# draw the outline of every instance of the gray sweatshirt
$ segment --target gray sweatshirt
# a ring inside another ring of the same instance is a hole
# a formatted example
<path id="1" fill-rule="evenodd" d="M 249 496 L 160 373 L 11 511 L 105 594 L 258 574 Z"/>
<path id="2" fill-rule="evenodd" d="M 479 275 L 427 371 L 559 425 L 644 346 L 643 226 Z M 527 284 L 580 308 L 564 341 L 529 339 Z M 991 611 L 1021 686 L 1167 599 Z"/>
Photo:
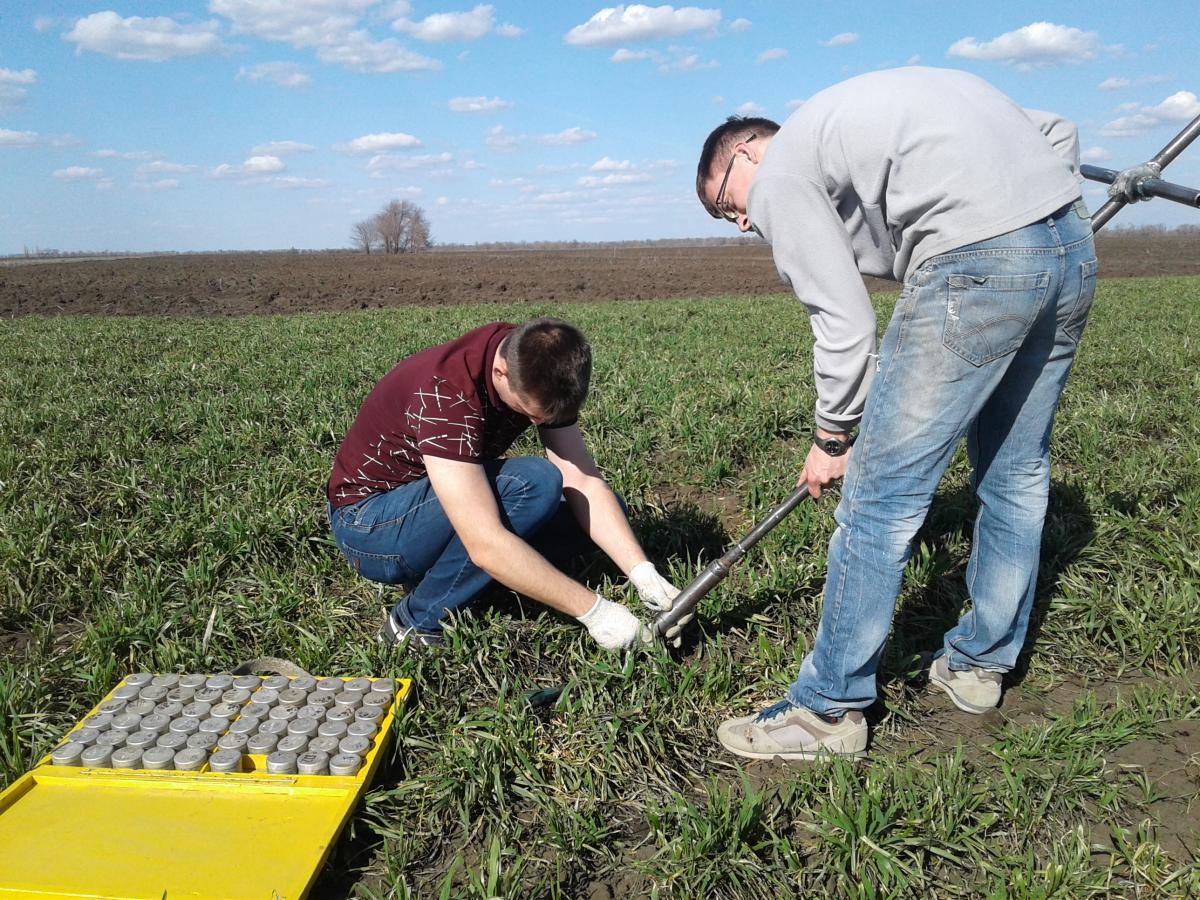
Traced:
<path id="1" fill-rule="evenodd" d="M 928 258 L 1022 227 L 1051 213 L 1080 195 L 1077 134 L 1073 123 L 1052 114 L 1023 109 L 983 80 L 960 71 L 918 66 L 864 74 L 817 93 L 787 120 L 765 150 L 747 197 L 748 215 L 755 229 L 770 243 L 778 272 L 808 309 L 815 340 L 816 424 L 833 431 L 848 431 L 859 422 L 875 367 L 876 319 L 860 274 L 902 281 Z"/>

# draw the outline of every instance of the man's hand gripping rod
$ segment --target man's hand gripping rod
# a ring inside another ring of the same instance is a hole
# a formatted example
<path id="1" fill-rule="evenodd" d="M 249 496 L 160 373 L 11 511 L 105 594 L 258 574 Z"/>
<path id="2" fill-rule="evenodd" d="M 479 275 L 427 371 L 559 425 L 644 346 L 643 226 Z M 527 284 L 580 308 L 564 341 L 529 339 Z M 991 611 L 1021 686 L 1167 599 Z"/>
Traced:
<path id="1" fill-rule="evenodd" d="M 1200 116 L 1198 116 L 1144 166 L 1119 172 L 1083 165 L 1080 172 L 1085 178 L 1117 185 L 1111 197 L 1092 217 L 1093 232 L 1097 231 L 1129 202 L 1152 197 L 1161 197 L 1195 207 L 1200 207 L 1200 191 L 1162 181 L 1156 176 L 1200 134 Z M 764 536 L 775 527 L 802 501 L 810 495 L 805 485 L 799 488 L 720 558 L 712 563 L 677 596 L 671 609 L 656 619 L 655 630 L 660 636 L 694 610 L 700 600 L 727 576 L 734 565 Z"/>

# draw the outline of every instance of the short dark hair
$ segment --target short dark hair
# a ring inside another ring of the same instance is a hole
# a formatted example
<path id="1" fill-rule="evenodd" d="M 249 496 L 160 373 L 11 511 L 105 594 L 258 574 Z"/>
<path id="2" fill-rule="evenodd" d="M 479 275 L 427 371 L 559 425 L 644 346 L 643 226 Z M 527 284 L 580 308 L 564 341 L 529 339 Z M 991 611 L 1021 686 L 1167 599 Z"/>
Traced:
<path id="1" fill-rule="evenodd" d="M 542 317 L 525 322 L 507 335 L 502 348 L 502 354 L 508 366 L 508 378 L 513 389 L 519 394 L 536 402 L 548 424 L 569 422 L 576 418 L 587 396 L 590 380 L 592 358 L 590 345 L 577 327 L 558 318 Z"/>
<path id="2" fill-rule="evenodd" d="M 779 124 L 769 119 L 758 117 L 745 117 L 733 115 L 711 132 L 704 143 L 697 170 L 696 186 L 697 194 L 704 208 L 715 218 L 724 218 L 715 206 L 705 195 L 705 188 L 716 167 L 727 163 L 735 145 L 753 135 L 762 138 L 772 136 L 780 130 Z"/>

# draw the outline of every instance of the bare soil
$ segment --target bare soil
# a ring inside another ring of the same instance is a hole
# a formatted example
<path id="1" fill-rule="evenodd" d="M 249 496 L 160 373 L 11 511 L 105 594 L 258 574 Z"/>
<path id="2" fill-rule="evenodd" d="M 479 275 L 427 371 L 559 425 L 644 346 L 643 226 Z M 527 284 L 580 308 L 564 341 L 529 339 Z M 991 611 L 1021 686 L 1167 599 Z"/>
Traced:
<path id="1" fill-rule="evenodd" d="M 786 293 L 787 289 L 776 273 L 768 244 L 754 239 L 730 244 L 607 246 L 583 249 L 439 250 L 395 256 L 325 253 L 204 254 L 0 263 L 0 316 L 109 315 L 228 316 L 490 302 L 581 302 Z M 1097 237 L 1102 278 L 1200 274 L 1200 235 L 1179 232 L 1158 234 L 1110 232 Z M 869 291 L 896 290 L 893 282 L 866 279 Z"/>

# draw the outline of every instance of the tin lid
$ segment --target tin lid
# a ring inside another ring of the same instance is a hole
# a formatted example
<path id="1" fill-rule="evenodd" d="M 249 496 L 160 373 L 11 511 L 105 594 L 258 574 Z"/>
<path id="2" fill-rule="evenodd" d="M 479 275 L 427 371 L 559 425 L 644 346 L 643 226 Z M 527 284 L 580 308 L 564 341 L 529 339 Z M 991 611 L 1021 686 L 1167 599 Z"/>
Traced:
<path id="1" fill-rule="evenodd" d="M 339 742 L 339 749 L 342 754 L 357 755 L 361 756 L 367 752 L 371 746 L 371 741 L 364 737 L 351 735 L 344 738 Z"/>
<path id="2" fill-rule="evenodd" d="M 215 674 L 206 678 L 205 684 L 206 688 L 218 690 L 222 692 L 232 687 L 233 681 L 233 676 L 228 674 Z"/>
<path id="3" fill-rule="evenodd" d="M 142 749 L 126 746 L 114 749 L 111 762 L 114 768 L 126 768 L 131 769 L 140 767 L 142 755 Z"/>
<path id="4" fill-rule="evenodd" d="M 196 690 L 194 696 L 194 700 L 211 704 L 219 702 L 225 688 L 211 687 L 206 687 Z"/>
<path id="5" fill-rule="evenodd" d="M 152 731 L 158 733 L 162 733 L 168 729 L 172 720 L 168 716 L 161 713 L 153 713 L 140 719 L 140 730 Z"/>
<path id="6" fill-rule="evenodd" d="M 279 693 L 276 689 L 263 687 L 251 694 L 251 702 L 260 703 L 269 707 L 274 706 L 278 701 L 278 697 Z"/>
<path id="7" fill-rule="evenodd" d="M 323 692 L 327 692 L 338 693 L 342 691 L 344 683 L 342 679 L 335 677 L 327 677 L 319 680 L 316 684 L 316 690 Z"/>
<path id="8" fill-rule="evenodd" d="M 379 678 L 373 680 L 371 684 L 371 692 L 376 693 L 382 693 L 393 697 L 395 693 L 395 681 L 389 678 Z"/>
<path id="9" fill-rule="evenodd" d="M 126 705 L 126 700 L 113 698 L 105 701 L 97 707 L 98 713 L 115 714 L 123 711 Z"/>
<path id="10" fill-rule="evenodd" d="M 172 721 L 169 727 L 169 732 L 182 734 L 186 736 L 194 733 L 200 729 L 201 718 L 187 717 L 186 709 L 183 716 Z"/>
<path id="11" fill-rule="evenodd" d="M 361 694 L 370 691 L 372 687 L 372 682 L 369 678 L 359 677 L 347 681 L 344 686 L 344 691 Z"/>
<path id="12" fill-rule="evenodd" d="M 122 731 L 103 731 L 97 738 L 96 745 L 103 745 L 112 748 L 117 748 L 125 745 L 128 735 Z"/>
<path id="13" fill-rule="evenodd" d="M 209 767 L 212 772 L 228 772 L 241 771 L 243 762 L 243 755 L 239 749 L 230 748 L 216 750 L 209 758 Z"/>
<path id="14" fill-rule="evenodd" d="M 307 705 L 319 707 L 324 710 L 328 709 L 334 706 L 336 694 L 329 692 L 318 690 L 308 694 Z"/>
<path id="15" fill-rule="evenodd" d="M 264 688 L 269 688 L 277 691 L 287 689 L 290 685 L 290 680 L 288 677 L 279 675 L 265 677 L 262 682 Z"/>
<path id="16" fill-rule="evenodd" d="M 152 673 L 142 671 L 133 673 L 127 676 L 124 680 L 124 684 L 128 686 L 134 686 L 140 688 L 150 684 L 153 678 Z"/>
<path id="17" fill-rule="evenodd" d="M 339 751 L 338 744 L 339 738 L 335 736 L 320 736 L 309 739 L 308 746 L 309 750 L 322 752 L 328 755 L 336 755 Z"/>
<path id="18" fill-rule="evenodd" d="M 111 746 L 102 745 L 97 743 L 84 749 L 81 755 L 80 760 L 83 765 L 91 767 L 109 767 L 111 764 L 111 759 L 113 750 Z"/>
<path id="19" fill-rule="evenodd" d="M 364 694 L 363 692 L 356 692 L 345 691 L 335 696 L 335 708 L 354 709 L 362 705 Z"/>
<path id="20" fill-rule="evenodd" d="M 222 703 L 236 706 L 240 706 L 245 703 L 250 699 L 251 693 L 248 689 L 233 687 L 223 692 L 221 696 Z"/>
<path id="21" fill-rule="evenodd" d="M 143 768 L 153 770 L 163 770 L 171 768 L 176 752 L 168 747 L 156 746 L 145 750 L 142 756 L 142 762 Z"/>
<path id="22" fill-rule="evenodd" d="M 329 771 L 331 776 L 350 776 L 356 774 L 361 766 L 362 762 L 359 756 L 350 754 L 338 754 L 331 758 L 329 764 Z"/>
<path id="23" fill-rule="evenodd" d="M 248 739 L 246 746 L 246 750 L 253 754 L 263 754 L 273 752 L 278 742 L 278 736 L 273 734 L 265 733 L 260 733 L 252 736 Z M 231 737 L 228 734 L 224 737 Z"/>
<path id="24" fill-rule="evenodd" d="M 349 722 L 342 720 L 331 720 L 320 723 L 318 730 L 318 734 L 322 736 L 340 738 L 346 734 Z"/>
<path id="25" fill-rule="evenodd" d="M 326 712 L 325 722 L 340 721 L 345 722 L 354 721 L 355 708 L 343 706 L 344 707 L 336 707 Z"/>
<path id="26" fill-rule="evenodd" d="M 285 736 L 281 737 L 277 745 L 277 750 L 288 752 L 300 752 L 307 748 L 308 739 L 305 735 L 290 734 Z"/>
<path id="27" fill-rule="evenodd" d="M 169 690 L 175 688 L 179 682 L 179 675 L 172 673 L 165 673 L 154 675 L 150 683 L 153 685 L 163 687 Z"/>
<path id="28" fill-rule="evenodd" d="M 255 733 L 258 729 L 260 725 L 260 721 L 257 717 L 243 715 L 232 722 L 229 727 L 230 733 L 247 735 Z"/>
<path id="29" fill-rule="evenodd" d="M 184 706 L 181 711 L 181 715 L 186 718 L 193 719 L 203 719 L 209 716 L 212 708 L 210 703 L 196 700 Z"/>
<path id="30" fill-rule="evenodd" d="M 363 708 L 375 708 L 385 710 L 393 703 L 394 695 L 388 693 L 376 692 L 372 691 L 364 697 L 363 704 Z"/>
<path id="31" fill-rule="evenodd" d="M 201 731 L 187 737 L 186 742 L 186 747 L 209 750 L 218 745 L 219 738 L 217 734 L 210 732 L 205 732 Z"/>
<path id="32" fill-rule="evenodd" d="M 199 727 L 202 732 L 207 732 L 219 735 L 228 730 L 230 723 L 230 718 L 214 716 L 200 721 Z"/>
<path id="33" fill-rule="evenodd" d="M 297 756 L 295 752 L 281 751 L 277 750 L 267 756 L 266 762 L 268 774 L 295 774 L 297 771 Z"/>
<path id="34" fill-rule="evenodd" d="M 189 688 L 178 686 L 169 690 L 165 699 L 168 701 L 178 702 L 182 704 L 193 701 L 195 691 L 193 688 Z"/>
<path id="35" fill-rule="evenodd" d="M 270 706 L 262 703 L 251 702 L 244 705 L 241 709 L 241 716 L 259 719 L 266 718 L 269 714 Z"/>
<path id="36" fill-rule="evenodd" d="M 154 712 L 160 714 L 167 716 L 169 719 L 173 719 L 181 715 L 183 704 L 175 700 L 165 700 L 155 705 Z"/>
<path id="37" fill-rule="evenodd" d="M 148 684 L 139 691 L 139 698 L 152 701 L 156 703 L 162 701 L 166 696 L 168 692 L 168 688 L 152 684 Z"/>
<path id="38" fill-rule="evenodd" d="M 348 736 L 356 736 L 368 739 L 373 738 L 378 731 L 378 727 L 377 723 L 366 720 L 357 720 L 349 724 L 347 732 Z"/>
<path id="39" fill-rule="evenodd" d="M 159 737 L 158 733 L 146 731 L 137 731 L 127 736 L 125 746 L 132 749 L 143 750 L 148 747 L 155 745 Z"/>
<path id="40" fill-rule="evenodd" d="M 83 721 L 84 727 L 91 727 L 102 731 L 108 728 L 114 718 L 112 714 L 108 713 L 97 713 L 86 717 Z"/>
<path id="41" fill-rule="evenodd" d="M 140 698 L 127 702 L 124 712 L 141 716 L 148 715 L 154 712 L 156 707 L 155 701 Z"/>
<path id="42" fill-rule="evenodd" d="M 250 735 L 243 733 L 227 733 L 215 741 L 215 744 L 222 749 L 242 751 L 248 746 Z"/>
<path id="43" fill-rule="evenodd" d="M 196 771 L 202 768 L 208 757 L 207 750 L 199 748 L 189 747 L 177 752 L 174 760 L 176 769 L 182 771 Z"/>
<path id="44" fill-rule="evenodd" d="M 63 766 L 75 766 L 80 764 L 80 760 L 85 746 L 79 743 L 71 741 L 68 741 L 56 747 L 51 753 L 51 758 L 54 765 Z"/>
<path id="45" fill-rule="evenodd" d="M 288 721 L 270 718 L 259 723 L 258 732 L 262 734 L 271 734 L 277 737 L 287 733 Z"/>
<path id="46" fill-rule="evenodd" d="M 291 706 L 298 707 L 305 704 L 307 697 L 307 692 L 299 689 L 290 688 L 279 691 L 278 699 L 278 703 L 283 706 Z"/>
<path id="47" fill-rule="evenodd" d="M 169 731 L 162 735 L 158 736 L 154 746 L 166 748 L 173 752 L 186 747 L 191 736 Z M 142 748 L 145 750 L 150 748 Z"/>
<path id="48" fill-rule="evenodd" d="M 298 707 L 294 706 L 281 706 L 272 707 L 268 715 L 269 720 L 278 720 L 286 723 L 297 717 L 298 712 Z"/>
<path id="49" fill-rule="evenodd" d="M 376 706 L 365 706 L 355 711 L 355 721 L 368 721 L 378 723 L 385 717 L 386 713 L 384 709 Z"/>
<path id="50" fill-rule="evenodd" d="M 307 774 L 311 775 L 322 774 L 327 770 L 329 757 L 326 753 L 309 749 L 297 756 L 297 767 L 299 774 Z"/>
<path id="51" fill-rule="evenodd" d="M 83 727 L 71 733 L 67 736 L 67 740 L 84 746 L 89 746 L 95 743 L 100 733 L 96 728 Z"/>
<path id="52" fill-rule="evenodd" d="M 140 691 L 140 687 L 135 685 L 125 684 L 115 689 L 112 693 L 112 698 L 115 699 L 128 701 L 137 698 Z"/>
<path id="53" fill-rule="evenodd" d="M 298 717 L 310 719 L 319 722 L 323 720 L 325 715 L 326 709 L 322 705 L 309 703 L 298 708 Z"/>
<path id="54" fill-rule="evenodd" d="M 311 676 L 303 675 L 292 678 L 289 686 L 293 689 L 307 693 L 315 689 L 317 681 Z"/>
<path id="55" fill-rule="evenodd" d="M 178 683 L 179 687 L 190 689 L 194 691 L 205 686 L 207 676 L 200 674 L 184 674 L 180 676 Z"/>
<path id="56" fill-rule="evenodd" d="M 234 677 L 232 684 L 235 689 L 242 689 L 250 691 L 256 690 L 261 686 L 262 680 L 260 676 L 254 675 L 242 675 Z"/>
<path id="57" fill-rule="evenodd" d="M 226 702 L 222 702 L 214 705 L 210 711 L 210 717 L 228 718 L 230 719 L 240 714 L 242 708 L 241 704 L 237 704 Z"/>
<path id="58" fill-rule="evenodd" d="M 288 726 L 288 734 L 301 735 L 307 738 L 316 735 L 318 730 L 319 724 L 315 719 L 299 717 L 290 722 Z"/>

